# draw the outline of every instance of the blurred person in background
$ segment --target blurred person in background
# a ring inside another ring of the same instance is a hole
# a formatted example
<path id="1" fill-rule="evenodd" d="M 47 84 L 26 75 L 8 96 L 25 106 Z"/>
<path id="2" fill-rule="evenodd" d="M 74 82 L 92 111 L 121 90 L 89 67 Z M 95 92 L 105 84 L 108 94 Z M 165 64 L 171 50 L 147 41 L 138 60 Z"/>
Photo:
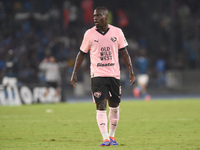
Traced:
<path id="1" fill-rule="evenodd" d="M 59 87 L 61 83 L 60 67 L 59 65 L 56 61 L 55 57 L 51 56 L 49 58 L 45 58 L 39 65 L 39 69 L 45 72 L 45 81 L 47 85 L 46 91 L 45 91 L 44 95 L 46 98 L 49 92 L 49 88 L 51 87 L 55 88 L 56 92 L 56 97 L 59 97 L 60 95 L 60 89 Z"/>
<path id="2" fill-rule="evenodd" d="M 135 61 L 137 71 L 137 75 L 136 77 L 137 81 L 137 85 L 133 90 L 134 97 L 136 97 L 136 98 L 141 96 L 143 98 L 148 101 L 149 99 L 150 101 L 151 97 L 147 92 L 147 86 L 149 81 L 148 68 L 148 61 L 146 53 L 146 50 L 144 48 L 139 50 L 139 55 L 136 59 L 136 63 Z"/>
<path id="3" fill-rule="evenodd" d="M 3 71 L 3 76 L 2 83 L 3 87 L 5 90 L 5 97 L 8 101 L 6 102 L 9 104 L 13 104 L 14 101 L 16 105 L 20 105 L 19 98 L 20 100 L 19 95 L 17 91 L 18 81 L 18 60 L 14 53 L 13 49 L 9 49 L 5 61 L 5 65 Z"/>
<path id="4" fill-rule="evenodd" d="M 128 44 L 123 33 L 121 29 L 114 26 L 108 24 L 108 9 L 104 7 L 97 7 L 94 11 L 93 17 L 95 26 L 91 28 L 86 31 L 81 45 L 80 50 L 76 58 L 73 72 L 71 78 L 71 85 L 76 88 L 77 78 L 77 72 L 81 65 L 87 53 L 90 52 L 91 72 L 91 85 L 93 100 L 95 101 L 97 112 L 96 110 L 96 115 L 97 123 L 103 138 L 103 143 L 99 145 L 101 146 L 119 145 L 118 144 L 115 139 L 115 132 L 118 124 L 119 118 L 119 104 L 121 101 L 121 91 L 120 78 L 119 55 L 118 55 L 120 51 L 124 62 L 129 72 L 129 79 L 131 83 L 130 85 L 133 85 L 135 81 L 134 73 L 132 68 L 132 64 L 127 48 Z M 107 119 L 107 102 L 109 106 L 109 116 Z M 109 118 L 109 133 L 107 130 L 107 124 Z"/>
<path id="5" fill-rule="evenodd" d="M 4 72 L 4 76 L 2 82 L 2 83 L 5 87 L 8 86 L 13 86 L 17 84 L 18 78 L 17 80 L 18 67 L 17 65 L 18 61 L 16 57 L 15 56 L 13 49 L 9 49 L 11 50 L 8 50 L 7 59 L 6 57 L 5 63 L 5 67 L 3 71 Z"/>

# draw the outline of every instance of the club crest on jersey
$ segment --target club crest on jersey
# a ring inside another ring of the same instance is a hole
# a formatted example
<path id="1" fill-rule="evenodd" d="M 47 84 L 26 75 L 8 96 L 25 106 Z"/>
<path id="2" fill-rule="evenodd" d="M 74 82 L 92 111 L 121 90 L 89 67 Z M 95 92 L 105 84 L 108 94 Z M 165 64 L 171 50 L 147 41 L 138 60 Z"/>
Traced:
<path id="1" fill-rule="evenodd" d="M 100 97 L 102 93 L 99 91 L 98 92 L 94 92 L 94 96 L 97 98 L 99 98 Z"/>
<path id="2" fill-rule="evenodd" d="M 111 41 L 115 42 L 117 39 L 116 37 L 111 37 Z"/>

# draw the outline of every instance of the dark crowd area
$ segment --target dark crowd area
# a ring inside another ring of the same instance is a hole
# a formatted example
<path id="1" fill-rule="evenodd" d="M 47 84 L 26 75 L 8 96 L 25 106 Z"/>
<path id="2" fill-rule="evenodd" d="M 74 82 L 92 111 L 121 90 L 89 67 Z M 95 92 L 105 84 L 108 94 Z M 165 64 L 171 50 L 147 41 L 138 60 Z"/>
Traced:
<path id="1" fill-rule="evenodd" d="M 71 75 L 76 55 L 79 51 L 81 42 L 84 34 L 87 29 L 93 26 L 93 10 L 98 6 L 106 6 L 109 10 L 109 23 L 119 27 L 123 30 L 129 44 L 128 50 L 132 59 L 133 65 L 140 50 L 145 50 L 149 60 L 149 73 L 151 78 L 157 78 L 159 73 L 164 73 L 168 70 L 173 70 L 200 69 L 200 48 L 199 44 L 200 36 L 200 0 L 194 0 L 122 0 L 55 0 L 0 0 L 0 80 L 6 73 L 6 63 L 9 59 L 13 59 L 15 66 L 12 73 L 17 77 L 20 83 L 39 83 L 44 82 L 43 76 L 39 69 L 39 64 L 46 58 L 50 56 L 54 56 L 57 62 L 62 64 L 61 72 L 63 84 L 68 85 Z M 89 56 L 83 65 L 80 74 L 79 80 L 83 80 L 81 75 L 84 71 L 89 73 Z M 126 74 L 126 68 L 122 62 L 121 69 Z"/>

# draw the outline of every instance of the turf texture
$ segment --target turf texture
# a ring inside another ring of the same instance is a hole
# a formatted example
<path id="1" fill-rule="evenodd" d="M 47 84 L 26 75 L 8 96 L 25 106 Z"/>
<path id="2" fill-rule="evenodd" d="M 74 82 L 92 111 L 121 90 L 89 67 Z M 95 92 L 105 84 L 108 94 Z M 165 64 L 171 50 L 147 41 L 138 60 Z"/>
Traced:
<path id="1" fill-rule="evenodd" d="M 90 102 L 65 103 L 51 104 L 39 104 L 16 106 L 0 106 L 0 150 L 95 150 L 102 149 L 99 145 L 103 141 L 96 122 L 96 114 L 95 105 L 92 101 Z M 200 99 L 196 98 L 192 98 L 190 99 L 172 99 L 152 100 L 148 102 L 140 100 L 130 100 L 122 101 L 120 105 L 120 119 L 115 136 L 119 146 L 102 147 L 104 149 L 123 150 L 200 150 Z"/>

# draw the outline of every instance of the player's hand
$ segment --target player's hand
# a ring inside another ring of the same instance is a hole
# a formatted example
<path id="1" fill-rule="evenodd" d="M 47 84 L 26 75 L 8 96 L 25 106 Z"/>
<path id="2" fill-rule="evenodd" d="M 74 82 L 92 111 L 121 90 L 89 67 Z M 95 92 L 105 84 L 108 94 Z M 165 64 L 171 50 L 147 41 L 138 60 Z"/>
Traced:
<path id="1" fill-rule="evenodd" d="M 70 82 L 73 87 L 76 88 L 77 81 L 77 77 L 76 74 L 73 73 L 71 77 L 71 78 Z"/>
<path id="2" fill-rule="evenodd" d="M 132 86 L 135 82 L 135 76 L 133 72 L 132 71 L 129 75 L 130 82 L 130 86 Z"/>

